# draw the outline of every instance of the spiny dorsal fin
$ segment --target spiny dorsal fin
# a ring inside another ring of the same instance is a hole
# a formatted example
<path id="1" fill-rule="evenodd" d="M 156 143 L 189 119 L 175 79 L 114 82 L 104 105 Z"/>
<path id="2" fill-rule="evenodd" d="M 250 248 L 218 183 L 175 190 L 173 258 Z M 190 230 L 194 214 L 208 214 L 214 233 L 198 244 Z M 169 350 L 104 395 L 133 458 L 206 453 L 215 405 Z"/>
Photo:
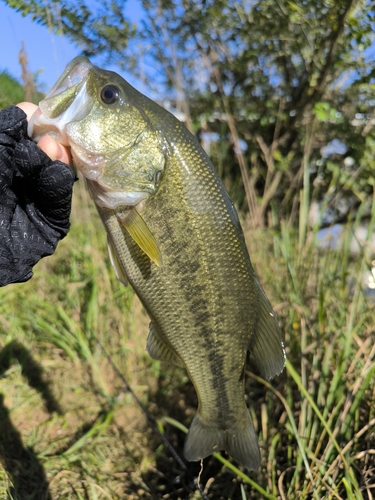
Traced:
<path id="1" fill-rule="evenodd" d="M 157 331 L 154 324 L 151 322 L 149 326 L 149 332 L 146 349 L 151 357 L 158 360 L 164 361 L 171 362 L 179 366 L 185 367 L 182 360 L 162 338 Z"/>
<path id="2" fill-rule="evenodd" d="M 110 260 L 113 267 L 115 271 L 116 276 L 120 282 L 122 282 L 126 287 L 128 284 L 128 280 L 125 272 L 122 265 L 118 258 L 117 254 L 108 236 L 107 239 L 107 243 Z"/>
<path id="3" fill-rule="evenodd" d="M 258 281 L 260 294 L 259 299 L 259 316 L 255 331 L 252 337 L 249 345 L 250 355 L 250 360 L 256 364 L 262 376 L 266 379 L 270 379 L 279 374 L 283 371 L 286 357 L 281 335 L 275 314 L 261 286 Z"/>
<path id="4" fill-rule="evenodd" d="M 156 242 L 151 232 L 143 219 L 137 211 L 133 208 L 125 212 L 127 214 L 118 217 L 119 222 L 123 225 L 133 239 L 146 255 L 159 267 L 162 265 L 162 260 L 160 251 Z"/>

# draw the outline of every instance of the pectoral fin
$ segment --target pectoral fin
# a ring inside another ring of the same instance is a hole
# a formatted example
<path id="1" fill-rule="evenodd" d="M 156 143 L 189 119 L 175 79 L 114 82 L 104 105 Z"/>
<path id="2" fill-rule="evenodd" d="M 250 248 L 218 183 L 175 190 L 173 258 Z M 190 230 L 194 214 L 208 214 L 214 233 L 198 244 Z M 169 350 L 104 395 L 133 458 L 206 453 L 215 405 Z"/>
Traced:
<path id="1" fill-rule="evenodd" d="M 126 287 L 128 284 L 128 280 L 122 265 L 121 264 L 111 242 L 109 238 L 107 238 L 107 243 L 110 260 L 113 267 L 115 271 L 116 276 L 120 282 L 122 282 Z"/>
<path id="2" fill-rule="evenodd" d="M 285 364 L 285 352 L 280 330 L 278 326 L 277 320 L 270 304 L 260 284 L 259 285 L 260 293 L 259 316 L 255 331 L 249 344 L 250 356 L 250 361 L 254 363 L 258 368 L 263 378 L 269 379 L 279 374 L 283 371 Z"/>
<path id="3" fill-rule="evenodd" d="M 143 219 L 137 211 L 133 208 L 127 212 L 125 216 L 118 217 L 119 221 L 125 228 L 133 239 L 146 255 L 159 267 L 162 265 L 162 260 L 160 251 L 156 242 L 151 232 Z"/>
<path id="4" fill-rule="evenodd" d="M 171 362 L 179 366 L 184 367 L 184 363 L 181 359 L 172 349 L 161 337 L 158 333 L 152 321 L 149 326 L 149 332 L 146 349 L 151 357 L 158 360 L 164 361 Z"/>

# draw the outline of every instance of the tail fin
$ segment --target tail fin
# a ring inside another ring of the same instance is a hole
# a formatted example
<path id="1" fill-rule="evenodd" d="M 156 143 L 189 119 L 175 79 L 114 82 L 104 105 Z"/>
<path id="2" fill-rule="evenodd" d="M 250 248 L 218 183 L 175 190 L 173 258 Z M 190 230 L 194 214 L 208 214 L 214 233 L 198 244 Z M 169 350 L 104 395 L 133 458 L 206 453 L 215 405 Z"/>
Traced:
<path id="1" fill-rule="evenodd" d="M 239 425 L 235 428 L 224 430 L 218 429 L 215 425 L 202 423 L 198 413 L 194 418 L 190 428 L 185 442 L 184 453 L 185 458 L 190 461 L 198 461 L 208 456 L 216 451 L 224 450 L 240 464 L 251 470 L 257 470 L 260 465 L 260 454 L 257 439 L 251 418 L 246 408 L 247 418 L 243 425 Z"/>

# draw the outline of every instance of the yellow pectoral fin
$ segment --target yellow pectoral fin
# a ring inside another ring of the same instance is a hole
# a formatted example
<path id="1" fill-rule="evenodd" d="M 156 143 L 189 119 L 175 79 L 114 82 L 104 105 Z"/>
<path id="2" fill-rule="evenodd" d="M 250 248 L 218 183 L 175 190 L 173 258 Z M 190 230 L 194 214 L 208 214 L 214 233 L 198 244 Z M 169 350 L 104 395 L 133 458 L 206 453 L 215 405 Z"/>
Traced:
<path id="1" fill-rule="evenodd" d="M 160 251 L 152 234 L 145 222 L 138 212 L 133 208 L 124 216 L 119 218 L 120 223 L 123 225 L 130 235 L 137 244 L 150 259 L 159 267 L 162 265 L 162 260 Z"/>

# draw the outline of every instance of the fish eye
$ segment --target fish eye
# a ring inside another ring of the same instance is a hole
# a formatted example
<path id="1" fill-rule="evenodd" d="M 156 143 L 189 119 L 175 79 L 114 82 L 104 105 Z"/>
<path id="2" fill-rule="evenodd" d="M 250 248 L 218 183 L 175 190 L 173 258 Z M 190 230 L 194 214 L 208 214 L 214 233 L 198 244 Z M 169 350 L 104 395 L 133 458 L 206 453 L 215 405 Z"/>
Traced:
<path id="1" fill-rule="evenodd" d="M 100 96 L 103 103 L 108 104 L 113 104 L 117 102 L 119 98 L 120 94 L 119 88 L 114 85 L 106 85 L 101 91 Z"/>

